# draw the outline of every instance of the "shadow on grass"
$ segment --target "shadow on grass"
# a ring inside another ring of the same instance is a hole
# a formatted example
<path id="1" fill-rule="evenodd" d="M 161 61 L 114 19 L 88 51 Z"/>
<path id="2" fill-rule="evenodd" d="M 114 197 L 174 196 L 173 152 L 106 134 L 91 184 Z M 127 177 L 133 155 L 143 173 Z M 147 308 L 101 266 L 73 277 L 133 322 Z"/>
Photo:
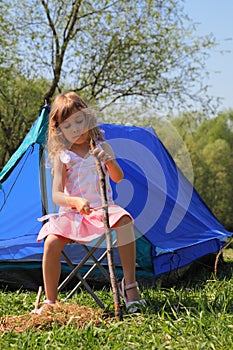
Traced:
<path id="1" fill-rule="evenodd" d="M 147 287 L 159 286 L 165 288 L 180 288 L 190 286 L 203 285 L 206 281 L 210 279 L 223 280 L 228 280 L 232 278 L 233 272 L 233 251 L 232 254 L 232 259 L 227 253 L 220 256 L 218 260 L 216 260 L 216 254 L 207 255 L 191 263 L 191 264 L 172 271 L 166 274 L 161 275 L 154 280 L 146 280 L 144 284 L 143 280 L 142 283 Z"/>
<path id="2" fill-rule="evenodd" d="M 160 278 L 156 280 L 156 287 L 154 289 L 145 289 L 145 297 L 148 303 L 146 312 L 150 314 L 166 314 L 168 317 L 176 319 L 178 315 L 191 313 L 196 314 L 203 312 L 210 315 L 221 313 L 233 314 L 233 298 L 232 300 L 233 287 L 232 275 L 233 271 L 233 258 L 226 252 L 218 259 L 217 270 L 215 265 L 216 259 L 215 255 L 209 256 L 199 260 L 184 269 L 180 269 Z"/>

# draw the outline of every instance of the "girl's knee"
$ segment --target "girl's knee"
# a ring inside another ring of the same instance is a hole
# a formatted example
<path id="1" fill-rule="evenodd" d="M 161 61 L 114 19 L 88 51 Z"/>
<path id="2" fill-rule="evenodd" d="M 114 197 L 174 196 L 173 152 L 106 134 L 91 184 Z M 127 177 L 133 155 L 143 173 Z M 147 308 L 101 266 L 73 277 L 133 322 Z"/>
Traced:
<path id="1" fill-rule="evenodd" d="M 68 240 L 60 236 L 54 235 L 48 235 L 46 239 L 45 240 L 44 247 L 44 251 L 47 253 L 55 252 L 60 254 L 65 245 L 68 243 Z"/>
<path id="2" fill-rule="evenodd" d="M 133 222 L 130 216 L 126 215 L 124 215 L 114 226 L 113 228 L 120 228 L 118 227 L 133 225 Z"/>

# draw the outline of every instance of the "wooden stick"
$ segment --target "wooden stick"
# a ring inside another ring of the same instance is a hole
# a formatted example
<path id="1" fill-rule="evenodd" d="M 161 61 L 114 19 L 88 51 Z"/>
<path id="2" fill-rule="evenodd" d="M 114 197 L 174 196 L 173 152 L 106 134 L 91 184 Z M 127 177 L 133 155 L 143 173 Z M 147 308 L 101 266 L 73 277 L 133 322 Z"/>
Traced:
<path id="1" fill-rule="evenodd" d="M 34 311 L 36 312 L 38 310 L 41 297 L 42 293 L 42 286 L 39 286 L 37 296 L 36 298 Z"/>
<path id="2" fill-rule="evenodd" d="M 112 235 L 110 225 L 109 223 L 108 206 L 106 188 L 106 183 L 105 174 L 102 168 L 101 163 L 97 156 L 93 154 L 95 161 L 100 183 L 100 189 L 103 211 L 103 220 L 105 231 L 107 251 L 108 265 L 109 266 L 110 278 L 113 294 L 115 315 L 116 319 L 120 321 L 123 319 L 122 315 L 122 311 L 120 305 L 120 298 L 116 275 L 115 267 L 114 263 L 113 250 Z M 90 145 L 92 152 L 95 147 L 95 143 L 93 139 L 91 139 Z"/>
<path id="3" fill-rule="evenodd" d="M 231 244 L 232 244 L 233 240 L 233 238 L 232 238 L 227 242 L 229 243 L 227 243 L 221 248 L 216 257 L 214 267 L 214 274 L 216 278 L 217 276 L 217 267 L 219 259 L 225 249 Z"/>

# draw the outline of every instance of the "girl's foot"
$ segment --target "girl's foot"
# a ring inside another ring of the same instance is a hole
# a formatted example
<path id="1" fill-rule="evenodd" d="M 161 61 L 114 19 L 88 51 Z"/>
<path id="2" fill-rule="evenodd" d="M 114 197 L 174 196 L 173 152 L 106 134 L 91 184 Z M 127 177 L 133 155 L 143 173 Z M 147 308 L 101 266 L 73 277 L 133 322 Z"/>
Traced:
<path id="1" fill-rule="evenodd" d="M 119 288 L 119 292 L 122 297 L 124 301 L 128 312 L 130 313 L 134 313 L 138 311 L 139 311 L 140 306 L 146 307 L 146 301 L 143 299 L 141 299 L 139 293 L 138 288 L 138 284 L 136 281 L 130 284 L 126 285 L 125 286 L 125 282 L 124 277 L 121 282 L 120 282 L 118 286 Z"/>
<path id="2" fill-rule="evenodd" d="M 43 313 L 41 312 L 50 311 L 51 311 L 55 305 L 55 302 L 53 302 L 47 299 L 48 300 L 45 300 L 42 304 L 42 306 L 38 309 L 33 309 L 35 310 L 31 311 L 31 314 L 35 314 L 40 315 Z"/>

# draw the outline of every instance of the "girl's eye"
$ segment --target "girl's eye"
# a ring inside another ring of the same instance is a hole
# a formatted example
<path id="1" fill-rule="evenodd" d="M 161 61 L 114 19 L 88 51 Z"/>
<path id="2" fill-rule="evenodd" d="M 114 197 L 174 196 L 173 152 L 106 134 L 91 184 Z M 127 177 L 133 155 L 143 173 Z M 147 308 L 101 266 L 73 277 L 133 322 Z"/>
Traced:
<path id="1" fill-rule="evenodd" d="M 77 119 L 76 122 L 76 124 L 82 124 L 84 120 L 83 119 L 79 120 L 81 119 Z"/>
<path id="2" fill-rule="evenodd" d="M 71 125 L 70 124 L 66 124 L 64 125 L 63 126 L 64 129 L 69 129 Z"/>

